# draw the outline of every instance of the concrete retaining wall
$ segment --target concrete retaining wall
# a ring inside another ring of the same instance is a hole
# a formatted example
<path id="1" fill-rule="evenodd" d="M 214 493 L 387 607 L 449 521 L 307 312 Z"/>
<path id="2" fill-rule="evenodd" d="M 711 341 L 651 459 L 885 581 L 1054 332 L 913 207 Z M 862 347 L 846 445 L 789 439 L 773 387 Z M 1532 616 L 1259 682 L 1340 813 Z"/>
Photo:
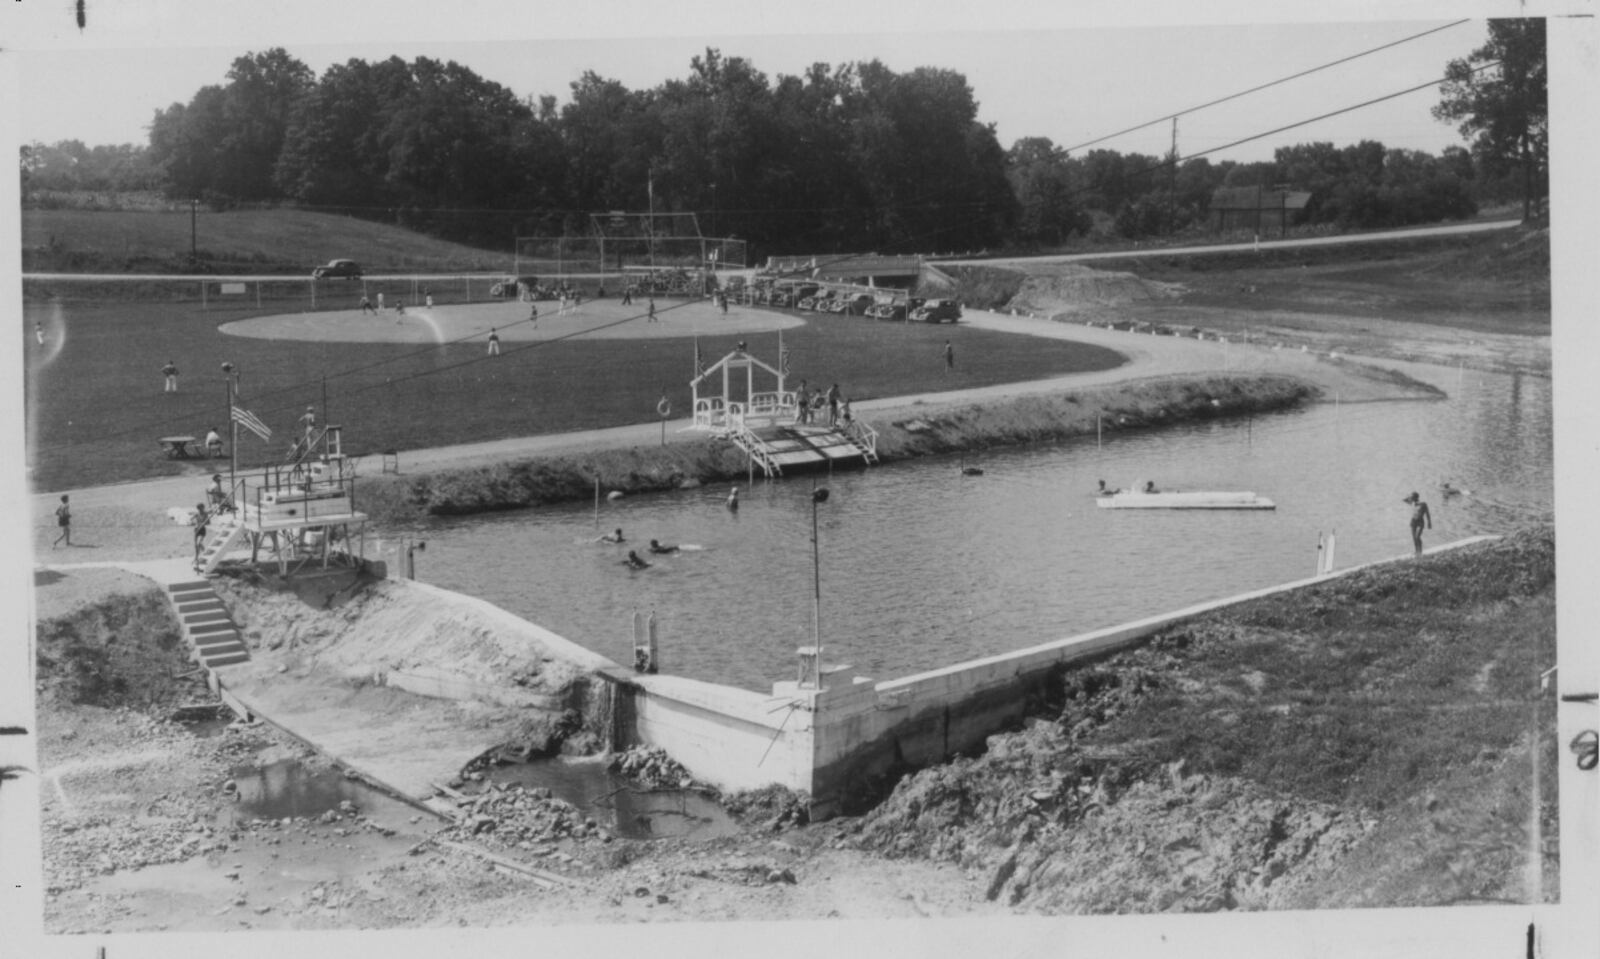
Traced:
<path id="1" fill-rule="evenodd" d="M 621 684 L 619 693 L 632 700 L 627 711 L 632 728 L 622 731 L 626 743 L 661 747 L 699 779 L 726 789 L 751 789 L 776 783 L 791 789 L 811 791 L 814 748 L 812 741 L 812 707 L 805 697 L 789 699 L 679 677 L 634 675 Z"/>
<path id="2" fill-rule="evenodd" d="M 854 699 L 835 706 L 821 699 L 815 720 L 812 797 L 823 814 L 847 802 L 856 787 L 899 766 L 919 767 L 980 746 L 985 738 L 1022 716 L 1030 701 L 1045 694 L 1048 686 L 1065 668 L 1130 648 L 1166 628 L 1211 611 L 1325 582 L 1380 564 L 1369 564 L 1234 596 L 1044 644 L 877 683 L 871 700 Z M 1483 535 L 1429 550 L 1430 554 L 1497 538 Z"/>

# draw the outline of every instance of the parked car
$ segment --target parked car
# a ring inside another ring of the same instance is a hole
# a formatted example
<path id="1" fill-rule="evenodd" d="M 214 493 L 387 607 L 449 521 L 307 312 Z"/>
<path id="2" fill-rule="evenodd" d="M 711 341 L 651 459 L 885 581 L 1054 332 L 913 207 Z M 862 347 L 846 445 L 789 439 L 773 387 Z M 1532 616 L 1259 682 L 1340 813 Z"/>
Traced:
<path id="1" fill-rule="evenodd" d="M 359 279 L 363 275 L 361 267 L 356 261 L 348 259 L 333 259 L 327 264 L 313 268 L 312 279 L 338 278 Z"/>
<path id="2" fill-rule="evenodd" d="M 905 320 L 907 315 L 907 305 L 904 301 L 877 302 L 867 308 L 866 315 L 871 318 L 884 320 L 901 321 Z"/>
<path id="3" fill-rule="evenodd" d="M 956 322 L 962 317 L 959 303 L 955 300 L 948 299 L 936 300 L 931 299 L 926 301 L 909 315 L 911 320 L 931 323 Z"/>

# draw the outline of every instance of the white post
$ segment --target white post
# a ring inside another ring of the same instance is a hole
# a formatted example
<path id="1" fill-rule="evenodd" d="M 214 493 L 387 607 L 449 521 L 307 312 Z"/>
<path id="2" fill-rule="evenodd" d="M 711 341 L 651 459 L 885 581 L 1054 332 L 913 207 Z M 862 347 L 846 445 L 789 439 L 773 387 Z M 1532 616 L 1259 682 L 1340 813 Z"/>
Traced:
<path id="1" fill-rule="evenodd" d="M 1336 534 L 1336 530 L 1330 530 L 1327 542 L 1327 547 L 1324 558 L 1325 572 L 1330 574 L 1334 571 L 1335 554 Z"/>
<path id="2" fill-rule="evenodd" d="M 1316 575 L 1319 576 L 1323 575 L 1325 571 L 1325 551 L 1324 538 L 1322 533 L 1319 529 L 1316 559 Z"/>
<path id="3" fill-rule="evenodd" d="M 647 646 L 649 657 L 651 672 L 659 672 L 659 665 L 657 657 L 658 648 L 657 639 L 657 622 L 655 613 L 652 609 L 646 621 Z"/>

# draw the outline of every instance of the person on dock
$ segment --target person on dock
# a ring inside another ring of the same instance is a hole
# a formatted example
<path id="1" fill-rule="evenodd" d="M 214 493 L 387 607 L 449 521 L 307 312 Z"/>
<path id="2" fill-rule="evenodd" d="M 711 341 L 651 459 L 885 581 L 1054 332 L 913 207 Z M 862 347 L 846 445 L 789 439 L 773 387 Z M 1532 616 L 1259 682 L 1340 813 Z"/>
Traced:
<path id="1" fill-rule="evenodd" d="M 840 405 L 839 412 L 840 421 L 843 427 L 848 429 L 853 422 L 853 416 L 851 408 L 851 402 L 849 398 L 843 398 Z"/>
<path id="2" fill-rule="evenodd" d="M 804 424 L 808 421 L 810 408 L 810 397 L 806 380 L 802 379 L 795 393 L 796 401 L 796 414 L 795 423 Z"/>
<path id="3" fill-rule="evenodd" d="M 209 428 L 205 437 L 204 442 L 208 456 L 213 458 L 220 457 L 223 453 L 223 441 L 215 426 Z"/>
<path id="4" fill-rule="evenodd" d="M 300 425 L 302 425 L 307 446 L 309 446 L 312 437 L 316 430 L 316 416 L 314 406 L 308 406 L 305 413 L 299 419 Z"/>
<path id="5" fill-rule="evenodd" d="M 647 314 L 647 322 L 659 322 L 656 313 L 656 306 L 653 297 L 651 297 L 648 303 Z"/>
<path id="6" fill-rule="evenodd" d="M 1431 513 L 1426 502 L 1421 499 L 1419 493 L 1414 491 L 1402 501 L 1409 504 L 1412 508 L 1409 526 L 1414 545 L 1415 555 L 1420 556 L 1423 550 L 1422 537 L 1424 526 L 1428 529 L 1432 529 Z"/>
<path id="7" fill-rule="evenodd" d="M 650 540 L 649 552 L 653 554 L 660 554 L 662 555 L 675 553 L 679 551 L 678 545 L 663 544 L 655 539 Z"/>
<path id="8" fill-rule="evenodd" d="M 625 542 L 622 529 L 618 528 L 612 533 L 603 535 L 597 539 L 597 542 L 620 544 Z"/>
<path id="9" fill-rule="evenodd" d="M 376 311 L 382 311 L 384 307 L 385 294 L 380 290 L 376 295 Z"/>
<path id="10" fill-rule="evenodd" d="M 530 316 L 529 318 L 532 328 L 537 329 L 538 315 L 537 302 L 530 301 Z"/>
<path id="11" fill-rule="evenodd" d="M 61 494 L 60 503 L 55 511 L 58 526 L 60 533 L 52 544 L 52 548 L 63 543 L 68 547 L 72 546 L 70 539 L 71 517 L 69 498 L 68 494 Z"/>
<path id="12" fill-rule="evenodd" d="M 219 515 L 224 512 L 235 512 L 236 508 L 229 498 L 223 482 L 222 474 L 213 474 L 211 486 L 206 491 L 208 506 L 212 515 Z"/>
<path id="13" fill-rule="evenodd" d="M 636 551 L 630 550 L 627 557 L 622 563 L 632 569 L 641 569 L 648 568 L 652 565 L 637 555 Z"/>
<path id="14" fill-rule="evenodd" d="M 176 392 L 178 389 L 178 381 L 179 371 L 174 362 L 170 360 L 163 366 L 161 371 L 165 380 L 165 385 L 164 392 Z"/>
<path id="15" fill-rule="evenodd" d="M 943 355 L 945 363 L 945 373 L 953 373 L 955 369 L 955 356 L 953 346 L 948 339 L 944 342 L 943 351 Z"/>
<path id="16" fill-rule="evenodd" d="M 840 392 L 838 385 L 834 382 L 825 393 L 828 409 L 828 424 L 831 429 L 837 425 L 839 414 Z"/>
<path id="17" fill-rule="evenodd" d="M 360 301 L 360 309 L 363 315 L 370 313 L 377 316 L 377 310 L 375 309 L 371 300 L 364 292 Z"/>
<path id="18" fill-rule="evenodd" d="M 493 356 L 499 356 L 501 353 L 500 339 L 495 328 L 491 326 L 491 331 L 488 338 L 488 355 Z"/>

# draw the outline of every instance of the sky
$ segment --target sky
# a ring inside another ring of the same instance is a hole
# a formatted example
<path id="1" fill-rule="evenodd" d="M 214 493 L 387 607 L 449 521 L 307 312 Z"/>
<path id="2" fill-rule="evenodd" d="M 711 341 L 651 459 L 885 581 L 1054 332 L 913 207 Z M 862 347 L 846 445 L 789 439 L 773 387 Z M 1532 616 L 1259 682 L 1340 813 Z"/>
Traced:
<path id="1" fill-rule="evenodd" d="M 588 69 L 638 90 L 688 75 L 691 59 L 711 47 L 748 60 L 774 83 L 780 74 L 799 74 L 815 61 L 833 64 L 877 58 L 899 73 L 927 65 L 964 73 L 979 104 L 979 120 L 994 124 L 1003 147 L 1024 136 L 1043 136 L 1066 148 L 1449 24 L 1458 17 L 1432 19 L 1187 25 L 949 29 L 931 18 L 910 31 L 899 27 L 827 33 L 805 23 L 795 32 L 698 33 L 693 36 L 605 36 L 597 24 L 586 36 L 461 41 L 448 34 L 393 25 L 394 39 L 302 42 L 263 35 L 221 45 L 180 46 L 169 55 L 153 55 L 148 45 L 73 48 L 68 35 L 59 47 L 19 53 L 21 104 L 18 131 L 23 142 L 147 143 L 147 127 L 156 111 L 189 99 L 205 84 L 223 84 L 233 59 L 280 44 L 317 74 L 346 60 L 429 57 L 459 62 L 521 96 L 553 95 L 567 103 L 572 82 Z M 1478 18 L 1229 103 L 1181 116 L 1177 128 L 1179 153 L 1188 156 L 1439 78 L 1448 60 L 1464 57 L 1486 39 L 1486 25 Z M 1277 145 L 1325 140 L 1341 146 L 1364 139 L 1435 153 L 1462 140 L 1453 127 L 1430 117 L 1439 94 L 1432 88 L 1211 155 L 1213 160 L 1266 160 Z M 1171 122 L 1097 144 L 1124 153 L 1164 154 L 1172 140 Z"/>

